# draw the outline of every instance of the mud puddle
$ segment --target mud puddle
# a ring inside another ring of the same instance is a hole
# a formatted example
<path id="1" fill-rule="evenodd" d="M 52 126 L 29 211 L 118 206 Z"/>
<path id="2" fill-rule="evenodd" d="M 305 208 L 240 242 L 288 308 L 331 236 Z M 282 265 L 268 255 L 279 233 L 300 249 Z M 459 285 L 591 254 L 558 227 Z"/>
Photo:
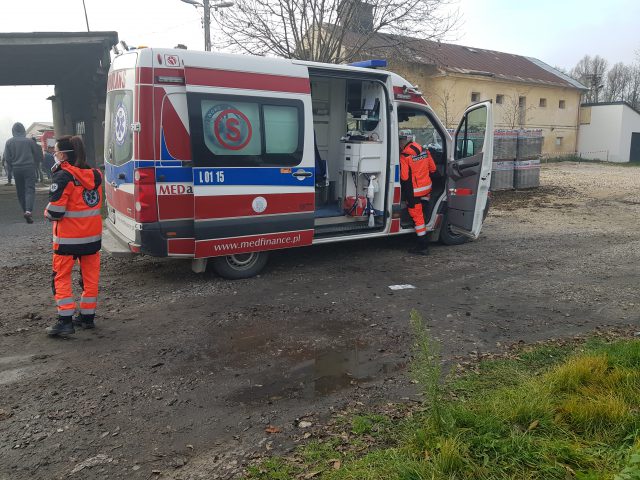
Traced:
<path id="1" fill-rule="evenodd" d="M 249 380 L 250 385 L 238 389 L 228 397 L 230 401 L 247 404 L 258 404 L 274 402 L 283 398 L 294 398 L 311 399 L 326 396 L 353 385 L 369 382 L 387 374 L 403 369 L 406 365 L 406 359 L 368 347 L 355 346 L 350 349 L 321 351 L 311 358 L 300 361 L 285 371 L 276 368 L 258 378 Z"/>

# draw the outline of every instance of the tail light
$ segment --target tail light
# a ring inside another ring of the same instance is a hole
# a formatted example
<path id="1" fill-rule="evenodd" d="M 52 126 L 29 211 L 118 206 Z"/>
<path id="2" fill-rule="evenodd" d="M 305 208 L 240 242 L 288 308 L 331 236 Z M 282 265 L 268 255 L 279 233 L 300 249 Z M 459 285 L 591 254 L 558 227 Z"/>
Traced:
<path id="1" fill-rule="evenodd" d="M 149 223 L 158 221 L 156 188 L 155 177 L 155 168 L 139 168 L 134 171 L 134 189 L 135 211 L 135 220 L 139 223 Z"/>

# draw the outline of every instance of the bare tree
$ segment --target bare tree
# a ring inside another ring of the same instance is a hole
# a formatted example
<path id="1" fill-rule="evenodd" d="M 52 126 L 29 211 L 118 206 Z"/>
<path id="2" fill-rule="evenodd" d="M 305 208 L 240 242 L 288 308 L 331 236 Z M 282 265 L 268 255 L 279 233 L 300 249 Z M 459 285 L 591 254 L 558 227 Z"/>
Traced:
<path id="1" fill-rule="evenodd" d="M 599 98 L 599 93 L 604 87 L 605 75 L 608 64 L 607 60 L 597 55 L 593 58 L 586 54 L 571 71 L 571 76 L 585 85 L 591 88 L 585 94 L 585 100 L 588 102 L 598 102 Z"/>
<path id="2" fill-rule="evenodd" d="M 447 8 L 454 0 L 340 0 L 236 0 L 233 8 L 225 11 L 223 16 L 215 17 L 214 21 L 223 37 L 220 46 L 229 47 L 236 51 L 257 55 L 268 55 L 307 60 L 338 63 L 352 61 L 366 47 L 371 45 L 377 34 L 385 33 L 388 46 L 405 42 L 409 31 L 414 38 L 439 40 L 457 27 L 460 19 L 458 12 Z"/>
<path id="3" fill-rule="evenodd" d="M 631 106 L 637 110 L 640 110 L 640 60 L 633 65 L 629 69 L 629 80 L 626 86 L 626 89 L 624 94 L 624 98 Z"/>
<path id="4" fill-rule="evenodd" d="M 626 100 L 625 95 L 628 89 L 628 85 L 631 80 L 632 73 L 631 68 L 625 65 L 621 62 L 618 62 L 609 70 L 606 76 L 606 83 L 604 89 L 604 95 L 603 100 L 607 102 Z"/>
<path id="5" fill-rule="evenodd" d="M 431 106 L 435 108 L 439 116 L 444 122 L 446 128 L 455 128 L 457 120 L 461 115 L 461 113 L 453 111 L 456 98 L 452 87 L 443 86 L 435 89 L 431 89 L 425 92 Z"/>
<path id="6" fill-rule="evenodd" d="M 524 127 L 531 119 L 531 112 L 536 108 L 532 105 L 526 106 L 526 94 L 525 92 L 516 92 L 511 95 L 504 96 L 506 101 L 503 104 L 503 123 L 511 129 L 517 128 L 515 126 Z M 523 97 L 525 101 L 522 101 Z"/>

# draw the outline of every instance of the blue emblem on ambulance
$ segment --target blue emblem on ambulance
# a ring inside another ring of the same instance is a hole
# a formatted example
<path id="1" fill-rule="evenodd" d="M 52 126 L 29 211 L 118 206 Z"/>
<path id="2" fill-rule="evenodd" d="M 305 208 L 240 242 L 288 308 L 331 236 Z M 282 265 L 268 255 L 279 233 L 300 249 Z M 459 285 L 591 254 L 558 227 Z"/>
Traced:
<path id="1" fill-rule="evenodd" d="M 117 145 L 121 146 L 125 143 L 127 131 L 127 126 L 128 114 L 125 106 L 123 103 L 119 103 L 117 106 L 113 121 L 113 127 L 115 140 Z"/>

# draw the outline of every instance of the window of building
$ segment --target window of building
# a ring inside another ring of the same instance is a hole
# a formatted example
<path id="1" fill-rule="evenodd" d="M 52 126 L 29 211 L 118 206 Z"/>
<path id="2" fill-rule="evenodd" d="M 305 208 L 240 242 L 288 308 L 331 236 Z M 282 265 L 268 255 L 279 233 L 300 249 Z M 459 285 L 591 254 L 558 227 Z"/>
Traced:
<path id="1" fill-rule="evenodd" d="M 497 94 L 496 97 L 496 104 L 503 104 L 504 99 L 504 95 L 502 94 Z"/>
<path id="2" fill-rule="evenodd" d="M 526 97 L 521 95 L 518 99 L 518 121 L 519 125 L 523 126 L 526 122 L 526 110 L 527 112 L 526 103 Z"/>
<path id="3" fill-rule="evenodd" d="M 556 147 L 561 147 L 563 142 L 563 137 L 556 137 L 556 139 L 555 143 Z"/>
<path id="4" fill-rule="evenodd" d="M 478 92 L 472 92 L 471 95 L 471 102 L 479 102 L 480 100 L 480 93 Z"/>
<path id="5" fill-rule="evenodd" d="M 547 106 L 547 102 L 546 98 L 540 98 L 539 103 L 539 107 L 544 108 Z"/>
<path id="6" fill-rule="evenodd" d="M 559 100 L 559 109 L 565 109 L 565 100 Z"/>

